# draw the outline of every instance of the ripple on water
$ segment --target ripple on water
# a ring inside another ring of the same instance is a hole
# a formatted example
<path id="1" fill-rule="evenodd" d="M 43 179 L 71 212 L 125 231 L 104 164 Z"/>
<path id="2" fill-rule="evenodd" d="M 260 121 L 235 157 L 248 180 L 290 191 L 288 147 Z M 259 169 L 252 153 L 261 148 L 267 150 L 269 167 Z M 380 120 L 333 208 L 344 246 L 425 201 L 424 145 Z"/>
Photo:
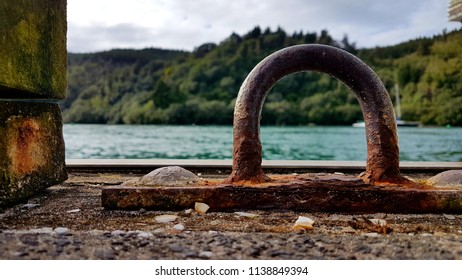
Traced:
<path id="1" fill-rule="evenodd" d="M 157 125 L 99 125 L 65 124 L 64 129 L 64 136 L 66 144 L 66 159 L 114 158 L 141 159 L 157 158 L 198 159 L 232 159 L 233 131 L 231 126 L 179 126 Z M 284 127 L 262 126 L 261 133 L 264 159 L 305 160 L 353 160 L 364 161 L 366 157 L 366 148 L 365 133 L 363 129 L 346 126 L 319 126 L 315 127 L 301 126 Z M 400 159 L 406 161 L 462 161 L 462 128 L 399 128 Z"/>

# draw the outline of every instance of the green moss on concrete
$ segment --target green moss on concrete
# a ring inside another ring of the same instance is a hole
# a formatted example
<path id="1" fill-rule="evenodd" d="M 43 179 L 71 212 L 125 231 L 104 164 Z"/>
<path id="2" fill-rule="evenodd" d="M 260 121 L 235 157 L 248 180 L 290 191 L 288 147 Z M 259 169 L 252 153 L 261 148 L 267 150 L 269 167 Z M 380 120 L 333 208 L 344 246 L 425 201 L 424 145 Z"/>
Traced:
<path id="1" fill-rule="evenodd" d="M 67 64 L 66 35 L 67 30 L 66 13 L 66 0 L 1 0 L 0 5 L 0 35 L 0 69 L 0 97 L 14 97 L 31 96 L 41 98 L 56 98 L 63 99 L 66 93 L 67 83 L 66 70 Z"/>
<path id="2" fill-rule="evenodd" d="M 453 197 L 442 200 L 442 210 L 446 213 L 461 213 L 462 209 L 462 198 L 460 197 L 460 193 L 459 195 L 455 194 Z"/>

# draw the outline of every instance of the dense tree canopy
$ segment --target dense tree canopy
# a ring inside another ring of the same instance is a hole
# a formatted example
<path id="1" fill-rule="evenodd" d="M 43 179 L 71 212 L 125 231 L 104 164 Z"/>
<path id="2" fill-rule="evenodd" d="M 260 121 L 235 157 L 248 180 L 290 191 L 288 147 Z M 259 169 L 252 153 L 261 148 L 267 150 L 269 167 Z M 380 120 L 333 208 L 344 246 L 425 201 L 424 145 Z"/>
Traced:
<path id="1" fill-rule="evenodd" d="M 88 54 L 68 54 L 68 75 L 69 79 L 68 96 L 61 104 L 65 122 L 87 123 L 166 124 L 232 124 L 234 102 L 241 84 L 253 67 L 266 56 L 285 47 L 298 44 L 315 43 L 337 46 L 358 56 L 371 66 L 381 78 L 394 100 L 395 84 L 399 85 L 400 90 L 402 118 L 433 125 L 462 125 L 462 30 L 446 33 L 430 38 L 417 39 L 394 46 L 368 49 L 357 49 L 355 43 L 351 43 L 346 35 L 338 41 L 331 37 L 327 30 L 309 33 L 297 32 L 289 36 L 281 27 L 274 31 L 257 27 L 242 36 L 234 33 L 219 44 L 206 43 L 198 47 L 192 52 L 156 49 L 130 50 L 117 50 Z M 262 112 L 262 124 L 290 125 L 319 124 L 350 124 L 362 118 L 358 103 L 349 89 L 338 81 L 325 74 L 314 72 L 305 72 L 292 75 L 278 82 L 269 93 Z"/>

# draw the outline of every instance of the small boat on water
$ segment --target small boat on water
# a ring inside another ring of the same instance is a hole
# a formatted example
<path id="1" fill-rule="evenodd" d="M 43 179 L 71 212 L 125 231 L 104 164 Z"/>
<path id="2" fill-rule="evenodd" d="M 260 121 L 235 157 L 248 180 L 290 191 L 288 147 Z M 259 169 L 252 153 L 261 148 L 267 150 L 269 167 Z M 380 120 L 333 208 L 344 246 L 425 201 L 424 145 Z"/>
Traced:
<path id="1" fill-rule="evenodd" d="M 396 121 L 397 126 L 400 127 L 420 127 L 421 125 L 421 123 L 417 121 L 405 121 L 398 119 Z"/>
<path id="2" fill-rule="evenodd" d="M 365 122 L 363 121 L 359 121 L 357 122 L 352 124 L 353 127 L 359 127 L 357 128 L 365 127 Z"/>
<path id="3" fill-rule="evenodd" d="M 417 121 L 405 121 L 397 119 L 396 122 L 397 126 L 400 127 L 417 127 L 421 126 L 421 123 Z M 365 127 L 365 122 L 363 121 L 358 121 L 360 122 L 353 123 L 352 126 L 355 127 Z"/>
<path id="4" fill-rule="evenodd" d="M 418 121 L 407 121 L 401 120 L 400 98 L 399 88 L 398 84 L 395 84 L 395 88 L 396 106 L 396 123 L 398 127 L 420 127 L 421 123 Z M 351 126 L 356 127 L 365 127 L 365 122 L 363 121 L 358 121 Z"/>

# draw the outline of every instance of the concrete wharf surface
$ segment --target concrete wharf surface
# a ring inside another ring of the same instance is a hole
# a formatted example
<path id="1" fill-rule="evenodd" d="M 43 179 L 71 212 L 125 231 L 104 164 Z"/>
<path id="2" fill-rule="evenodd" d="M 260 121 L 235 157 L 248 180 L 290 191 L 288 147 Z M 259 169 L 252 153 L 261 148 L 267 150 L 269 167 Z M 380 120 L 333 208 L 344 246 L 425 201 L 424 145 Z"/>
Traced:
<path id="1" fill-rule="evenodd" d="M 98 165 L 82 162 L 78 165 L 68 163 L 69 179 L 63 183 L 50 187 L 38 195 L 21 204 L 0 211 L 0 259 L 266 259 L 462 259 L 462 214 L 396 214 L 384 213 L 362 214 L 303 212 L 282 210 L 255 211 L 245 210 L 246 213 L 256 214 L 248 217 L 243 213 L 210 211 L 203 215 L 182 210 L 176 211 L 149 211 L 142 209 L 131 211 L 107 210 L 101 207 L 101 191 L 103 187 L 116 185 L 147 173 L 139 169 L 157 169 L 157 164 L 147 164 L 130 169 L 119 165 L 131 165 L 121 160 L 117 169 L 114 160 L 111 165 Z M 224 178 L 230 169 L 226 166 L 196 166 L 195 171 L 208 178 Z M 423 178 L 431 176 L 441 171 L 436 165 L 432 170 L 430 164 L 423 164 L 418 168 L 403 168 L 404 172 Z M 318 172 L 334 172 L 334 166 L 310 163 L 315 167 L 293 165 L 284 167 L 287 172 L 303 169 Z M 309 230 L 296 230 L 293 226 L 299 216 L 307 216 L 315 221 L 314 228 Z M 156 217 L 166 214 L 178 216 L 174 222 L 158 223 Z M 351 175 L 361 171 L 361 163 L 345 164 Z M 446 163 L 438 165 L 444 169 L 460 169 L 460 163 Z M 274 165 L 272 170 L 281 170 L 281 166 Z M 171 164 L 175 162 L 167 161 L 158 165 Z"/>

